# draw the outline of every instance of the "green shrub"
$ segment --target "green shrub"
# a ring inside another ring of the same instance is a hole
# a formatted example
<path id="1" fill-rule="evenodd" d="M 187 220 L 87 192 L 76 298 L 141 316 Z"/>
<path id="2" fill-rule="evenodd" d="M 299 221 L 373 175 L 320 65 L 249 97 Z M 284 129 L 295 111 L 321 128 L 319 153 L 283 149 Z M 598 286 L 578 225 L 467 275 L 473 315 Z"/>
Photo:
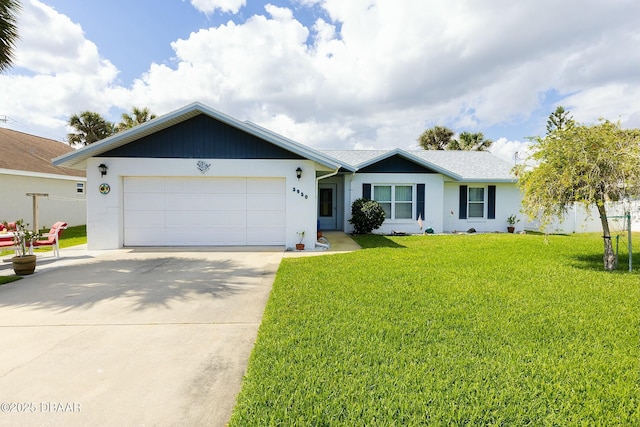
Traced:
<path id="1" fill-rule="evenodd" d="M 381 205 L 376 201 L 360 198 L 353 201 L 351 213 L 352 217 L 348 220 L 354 227 L 354 232 L 357 234 L 369 234 L 372 230 L 377 229 L 382 225 L 385 219 L 385 214 Z"/>

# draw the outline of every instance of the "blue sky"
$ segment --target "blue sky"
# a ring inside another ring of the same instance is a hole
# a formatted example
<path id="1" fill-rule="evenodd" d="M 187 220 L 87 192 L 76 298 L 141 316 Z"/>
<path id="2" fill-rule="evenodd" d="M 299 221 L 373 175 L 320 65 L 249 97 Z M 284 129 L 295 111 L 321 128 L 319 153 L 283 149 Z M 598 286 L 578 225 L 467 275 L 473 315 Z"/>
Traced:
<path id="1" fill-rule="evenodd" d="M 242 0 L 22 0 L 24 9 L 19 19 L 20 31 L 15 67 L 0 76 L 0 116 L 10 117 L 2 126 L 62 141 L 69 130 L 65 123 L 71 115 L 85 110 L 96 111 L 113 121 L 133 106 L 148 107 L 157 114 L 167 113 L 196 100 L 243 120 L 249 120 L 314 148 L 343 149 L 416 148 L 416 139 L 423 130 L 437 124 L 457 131 L 482 132 L 494 141 L 494 152 L 507 160 L 527 145 L 526 137 L 543 134 L 548 114 L 559 104 L 569 109 L 578 121 L 590 123 L 601 117 L 621 121 L 625 127 L 640 127 L 640 29 L 635 18 L 640 15 L 640 3 L 632 0 L 605 2 L 598 0 L 525 0 L 518 2 L 503 0 L 311 0 L 246 1 Z"/>

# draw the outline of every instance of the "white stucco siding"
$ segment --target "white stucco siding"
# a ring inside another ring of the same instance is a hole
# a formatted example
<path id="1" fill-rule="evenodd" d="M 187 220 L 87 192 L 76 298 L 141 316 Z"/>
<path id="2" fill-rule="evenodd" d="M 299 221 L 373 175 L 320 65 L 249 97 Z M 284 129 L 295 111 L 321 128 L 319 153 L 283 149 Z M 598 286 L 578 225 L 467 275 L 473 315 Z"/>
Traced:
<path id="1" fill-rule="evenodd" d="M 521 194 L 516 185 L 511 183 L 499 183 L 447 182 L 444 185 L 443 228 L 445 232 L 460 231 L 466 231 L 472 227 L 479 232 L 507 232 L 507 218 L 512 214 L 517 216 L 521 221 L 516 224 L 516 231 L 521 231 L 524 227 L 524 215 L 520 212 L 521 206 Z M 475 218 L 459 219 L 460 185 L 465 185 L 469 188 L 475 187 L 486 188 L 490 185 L 496 185 L 496 190 L 495 219 L 487 219 L 487 201 L 485 198 L 485 214 L 483 218 Z"/>
<path id="2" fill-rule="evenodd" d="M 372 232 L 382 234 L 389 234 L 395 231 L 399 231 L 407 233 L 420 233 L 431 226 L 436 232 L 442 232 L 442 204 L 444 193 L 444 183 L 443 176 L 439 174 L 367 173 L 355 175 L 345 181 L 349 201 L 345 207 L 345 229 L 349 232 L 353 231 L 353 227 L 348 221 L 351 216 L 351 204 L 357 199 L 362 197 L 363 184 L 382 185 L 411 185 L 413 189 L 413 214 L 411 219 L 386 219 L 382 226 Z M 423 229 L 421 230 L 416 219 L 417 197 L 417 184 L 425 184 L 425 214 L 422 219 Z"/>
<path id="3" fill-rule="evenodd" d="M 315 241 L 316 219 L 316 202 L 315 163 L 308 160 L 248 160 L 212 159 L 203 161 L 211 166 L 203 173 L 198 168 L 198 159 L 161 159 L 93 158 L 88 160 L 87 173 L 89 192 L 88 244 L 90 249 L 114 249 L 130 243 L 125 240 L 125 215 L 139 215 L 138 221 L 153 226 L 155 220 L 158 230 L 166 229 L 166 221 L 179 225 L 183 224 L 158 240 L 158 245 L 198 244 L 200 238 L 203 245 L 232 244 L 233 228 L 251 230 L 245 244 L 259 245 L 277 241 L 289 248 L 299 242 L 297 232 L 305 231 L 304 243 L 312 248 Z M 171 194 L 169 204 L 173 206 L 190 206 L 190 209 L 166 209 L 166 197 L 153 197 L 153 185 L 160 187 L 158 192 Z M 207 186 L 207 179 L 219 189 L 212 192 L 198 190 L 198 186 Z M 101 162 L 108 166 L 107 176 L 101 178 L 97 166 Z M 97 187 L 104 182 L 111 187 L 109 194 L 100 194 Z M 225 230 L 216 230 L 215 221 L 226 224 Z M 295 171 L 299 166 L 303 171 L 301 179 L 297 180 Z M 135 185 L 143 186 L 138 198 L 133 190 Z M 126 206 L 137 207 L 139 212 L 125 212 Z M 166 186 L 179 186 L 170 190 Z M 238 244 L 242 244 L 242 239 L 238 238 Z"/>
<path id="4" fill-rule="evenodd" d="M 33 198 L 25 194 L 34 193 L 48 194 L 49 197 L 38 197 L 38 227 L 48 227 L 59 221 L 67 222 L 69 226 L 81 225 L 86 224 L 87 212 L 86 193 L 77 193 L 78 183 L 85 184 L 85 177 L 72 177 L 25 173 L 0 173 L 0 220 L 13 221 L 21 219 L 33 226 L 35 222 L 33 216 Z"/>

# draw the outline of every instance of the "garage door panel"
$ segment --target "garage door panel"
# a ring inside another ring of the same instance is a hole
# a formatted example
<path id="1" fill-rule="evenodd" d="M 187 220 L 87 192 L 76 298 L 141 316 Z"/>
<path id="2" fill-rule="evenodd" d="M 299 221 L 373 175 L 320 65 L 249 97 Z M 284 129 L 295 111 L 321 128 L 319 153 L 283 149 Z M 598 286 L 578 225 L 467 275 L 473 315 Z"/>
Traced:
<path id="1" fill-rule="evenodd" d="M 165 193 L 165 178 L 157 177 L 137 177 L 135 178 L 124 178 L 124 185 L 127 193 Z"/>
<path id="2" fill-rule="evenodd" d="M 247 212 L 247 226 L 250 228 L 258 228 L 262 227 L 277 228 L 285 228 L 285 222 L 284 218 L 282 214 L 278 212 Z"/>
<path id="3" fill-rule="evenodd" d="M 238 228 L 246 228 L 247 222 L 246 211 L 230 211 L 228 212 L 211 212 L 207 214 L 207 228 L 216 229 L 224 229 L 225 227 Z"/>
<path id="4" fill-rule="evenodd" d="M 165 217 L 162 212 L 156 211 L 136 211 L 134 212 L 129 212 L 127 219 L 128 227 L 137 229 L 154 228 L 158 229 L 160 228 L 164 229 L 165 225 Z"/>
<path id="5" fill-rule="evenodd" d="M 170 230 L 166 230 L 166 244 L 171 246 L 172 245 L 184 246 L 191 245 L 207 245 L 206 238 L 200 230 L 192 229 L 188 229 L 178 230 L 172 229 Z"/>
<path id="6" fill-rule="evenodd" d="M 216 181 L 214 185 L 208 184 L 209 192 L 213 193 L 226 194 L 246 194 L 247 182 L 246 178 L 216 178 L 215 181 Z"/>
<path id="7" fill-rule="evenodd" d="M 164 194 L 158 193 L 149 194 L 141 193 L 125 193 L 124 198 L 124 202 L 125 206 L 128 211 L 145 211 L 164 210 L 165 206 Z"/>
<path id="8" fill-rule="evenodd" d="M 205 211 L 210 209 L 209 195 L 191 194 L 166 194 L 166 208 L 168 212 L 184 212 L 185 210 L 194 211 Z"/>
<path id="9" fill-rule="evenodd" d="M 165 246 L 165 230 L 162 228 L 146 228 L 144 229 L 128 229 L 126 232 L 126 244 L 133 246 Z"/>
<path id="10" fill-rule="evenodd" d="M 283 245 L 285 241 L 285 210 L 284 179 L 226 178 L 208 178 L 125 178 L 124 199 L 124 225 L 125 245 L 143 246 L 236 245 Z M 254 193 L 246 193 L 249 186 Z"/>
<path id="11" fill-rule="evenodd" d="M 247 244 L 246 239 L 246 229 L 229 229 L 227 230 L 208 230 L 206 234 L 208 239 L 211 243 L 208 244 L 215 246 L 216 245 L 227 246 L 231 245 L 238 246 L 243 246 Z"/>
<path id="12" fill-rule="evenodd" d="M 228 211 L 245 211 L 247 207 L 247 202 L 245 194 L 237 194 L 231 195 L 225 194 L 227 195 L 213 195 L 209 199 L 211 210 Z"/>
<path id="13" fill-rule="evenodd" d="M 261 230 L 247 230 L 247 245 L 282 245 L 282 232 L 279 230 L 259 229 Z"/>
<path id="14" fill-rule="evenodd" d="M 175 229 L 196 228 L 206 227 L 208 221 L 206 212 L 192 212 L 168 211 L 165 216 L 166 220 L 166 226 L 167 230 Z"/>
<path id="15" fill-rule="evenodd" d="M 285 199 L 284 195 L 264 195 L 252 195 L 248 196 L 247 211 L 276 211 L 284 215 Z"/>
<path id="16" fill-rule="evenodd" d="M 259 179 L 255 178 L 247 179 L 247 188 L 246 192 L 249 194 L 262 194 L 267 193 L 280 194 L 284 192 L 285 188 L 285 181 L 282 179 L 273 178 Z"/>

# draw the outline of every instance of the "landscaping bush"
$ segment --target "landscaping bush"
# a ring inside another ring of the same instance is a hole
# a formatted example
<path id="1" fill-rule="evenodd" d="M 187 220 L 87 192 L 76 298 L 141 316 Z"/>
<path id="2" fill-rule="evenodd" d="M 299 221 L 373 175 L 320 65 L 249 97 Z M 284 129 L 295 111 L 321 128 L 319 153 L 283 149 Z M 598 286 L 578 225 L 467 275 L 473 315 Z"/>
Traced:
<path id="1" fill-rule="evenodd" d="M 349 221 L 354 227 L 354 232 L 357 234 L 367 234 L 381 226 L 385 219 L 385 214 L 381 205 L 376 201 L 360 198 L 353 202 L 351 212 L 352 216 Z"/>

